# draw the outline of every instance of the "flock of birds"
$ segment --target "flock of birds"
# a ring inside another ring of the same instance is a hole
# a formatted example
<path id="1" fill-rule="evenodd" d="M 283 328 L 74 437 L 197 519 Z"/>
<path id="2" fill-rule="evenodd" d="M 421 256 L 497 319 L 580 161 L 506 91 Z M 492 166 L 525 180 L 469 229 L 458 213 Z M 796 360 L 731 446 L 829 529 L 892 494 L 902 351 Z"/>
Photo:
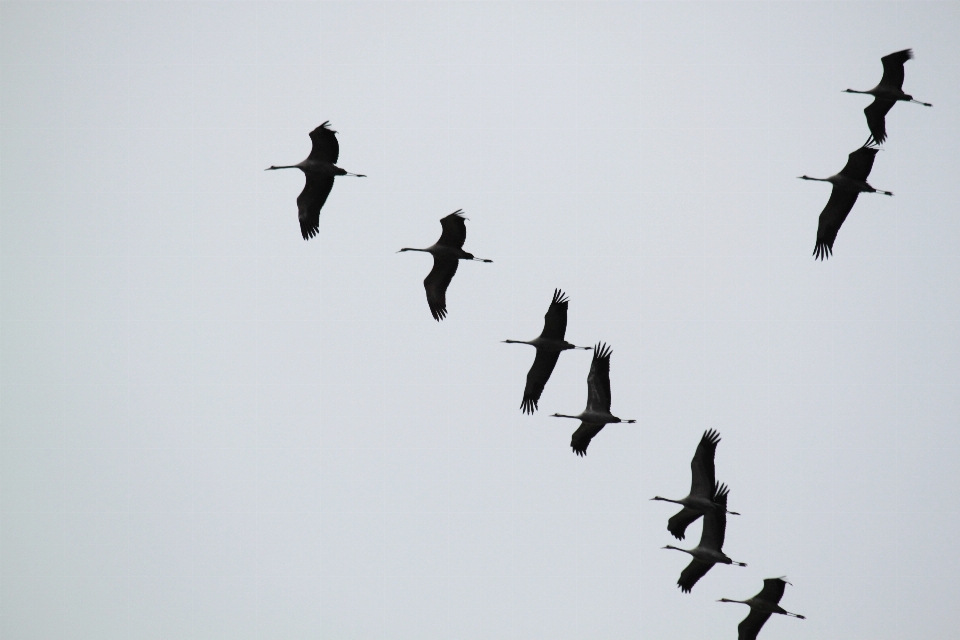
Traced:
<path id="1" fill-rule="evenodd" d="M 556 413 L 551 416 L 581 421 L 571 439 L 571 449 L 579 456 L 585 456 L 590 443 L 607 424 L 636 422 L 622 419 L 610 413 L 610 347 L 602 342 L 592 347 L 578 347 L 565 340 L 569 299 L 557 288 L 545 316 L 542 334 L 530 341 L 506 340 L 502 342 L 532 345 L 537 353 L 527 376 L 520 410 L 530 415 L 539 409 L 540 398 L 563 350 L 594 350 L 587 381 L 587 404 L 585 410 L 576 416 Z M 897 100 L 931 106 L 903 92 L 904 63 L 913 57 L 908 48 L 881 58 L 884 70 L 880 84 L 866 92 L 849 89 L 845 92 L 874 95 L 874 101 L 864 109 L 870 134 L 865 145 L 850 154 L 845 168 L 829 178 L 814 178 L 804 175 L 801 179 L 831 182 L 832 195 L 820 216 L 814 258 L 822 260 L 830 256 L 838 232 L 861 192 L 894 194 L 873 188 L 867 181 L 880 145 L 887 139 L 885 117 Z M 740 515 L 727 509 L 729 488 L 715 479 L 715 455 L 720 436 L 710 429 L 704 433 L 691 462 L 692 480 L 690 493 L 679 501 L 658 496 L 651 499 L 679 504 L 683 508 L 668 520 L 668 532 L 681 541 L 688 526 L 703 516 L 700 544 L 690 550 L 668 545 L 664 547 L 689 554 L 693 558 L 682 572 L 677 584 L 685 594 L 716 564 L 746 566 L 723 553 L 727 514 Z M 306 184 L 297 201 L 302 236 L 306 241 L 319 233 L 319 217 L 337 176 L 366 177 L 337 167 L 339 147 L 335 132 L 326 121 L 310 133 L 313 147 L 307 159 L 293 166 L 269 166 L 268 170 L 299 168 L 306 176 Z M 447 316 L 446 293 L 461 260 L 492 262 L 462 250 L 466 239 L 465 217 L 460 209 L 441 219 L 442 233 L 437 242 L 427 248 L 402 248 L 398 252 L 415 251 L 430 253 L 435 264 L 423 283 L 431 315 L 439 322 Z M 788 582 L 782 577 L 765 579 L 763 590 L 745 601 L 723 598 L 718 601 L 747 604 L 751 611 L 738 627 L 739 640 L 753 640 L 773 613 L 804 619 L 778 606 Z"/>

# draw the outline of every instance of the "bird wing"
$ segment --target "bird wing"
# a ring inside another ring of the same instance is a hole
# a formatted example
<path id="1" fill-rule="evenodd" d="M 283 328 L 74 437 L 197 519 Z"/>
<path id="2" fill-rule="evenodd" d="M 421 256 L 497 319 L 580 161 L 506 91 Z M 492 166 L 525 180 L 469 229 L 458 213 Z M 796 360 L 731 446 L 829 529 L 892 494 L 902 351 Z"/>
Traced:
<path id="1" fill-rule="evenodd" d="M 774 604 L 779 603 L 785 591 L 786 581 L 781 578 L 770 578 L 764 580 L 764 588 L 752 599 L 756 600 L 762 600 Z"/>
<path id="2" fill-rule="evenodd" d="M 538 409 L 538 402 L 546 384 L 552 374 L 561 352 L 549 352 L 538 348 L 535 359 L 527 375 L 523 399 L 521 407 L 524 412 L 531 414 Z"/>
<path id="3" fill-rule="evenodd" d="M 719 434 L 712 429 L 704 432 L 695 454 L 691 461 L 692 481 L 690 495 L 700 497 L 711 498 L 715 490 L 715 452 L 720 439 Z"/>
<path id="4" fill-rule="evenodd" d="M 885 116 L 892 108 L 896 101 L 879 98 L 875 98 L 873 102 L 864 109 L 865 114 L 869 130 L 874 141 L 881 145 L 886 140 L 885 120 Z"/>
<path id="5" fill-rule="evenodd" d="M 747 617 L 738 625 L 738 640 L 755 640 L 764 624 L 773 615 L 769 612 L 763 612 L 757 609 L 752 608 Z"/>
<path id="6" fill-rule="evenodd" d="M 611 402 L 609 372 L 609 361 L 611 353 L 609 346 L 601 343 L 596 346 L 588 378 L 588 395 L 587 410 L 609 412 Z"/>
<path id="7" fill-rule="evenodd" d="M 693 586 L 713 567 L 715 563 L 704 561 L 694 558 L 686 568 L 682 572 L 677 584 L 683 592 L 688 593 L 692 590 Z"/>
<path id="8" fill-rule="evenodd" d="M 437 243 L 441 245 L 458 249 L 462 249 L 464 243 L 466 238 L 466 232 L 465 219 L 462 215 L 462 210 L 458 210 L 440 220 L 443 230 L 440 238 Z"/>
<path id="9" fill-rule="evenodd" d="M 544 317 L 544 327 L 540 337 L 549 339 L 562 340 L 564 339 L 567 321 L 568 300 L 563 292 L 556 288 L 554 294 L 552 301 L 548 310 Z"/>
<path id="10" fill-rule="evenodd" d="M 306 180 L 304 188 L 297 199 L 298 212 L 302 235 L 305 241 L 318 234 L 320 211 L 328 197 L 334 183 L 333 177 L 306 174 Z"/>
<path id="11" fill-rule="evenodd" d="M 598 425 L 585 422 L 581 422 L 579 428 L 573 433 L 571 441 L 571 448 L 578 456 L 585 456 L 587 448 L 592 440 L 603 428 L 603 424 Z"/>
<path id="12" fill-rule="evenodd" d="M 703 514 L 699 512 L 685 507 L 668 520 L 668 531 L 678 539 L 683 540 L 685 536 L 685 529 Z"/>
<path id="13" fill-rule="evenodd" d="M 817 259 L 824 260 L 832 254 L 833 245 L 839 230 L 858 198 L 860 192 L 839 188 L 834 186 L 828 202 L 820 215 L 815 249 L 813 254 Z"/>
<path id="14" fill-rule="evenodd" d="M 879 150 L 873 147 L 864 146 L 849 154 L 848 155 L 848 161 L 844 167 L 840 172 L 840 175 L 859 181 L 866 181 L 872 169 L 874 163 L 875 157 Z"/>
<path id="15" fill-rule="evenodd" d="M 721 551 L 725 537 L 726 513 L 728 489 L 725 485 L 719 485 L 716 490 L 712 500 L 718 507 L 705 513 L 700 544 L 699 546 Z"/>
<path id="16" fill-rule="evenodd" d="M 336 131 L 329 128 L 329 120 L 315 129 L 309 134 L 312 141 L 312 149 L 308 159 L 333 163 L 337 162 L 339 155 L 339 145 L 336 135 Z"/>
<path id="17" fill-rule="evenodd" d="M 427 299 L 432 316 L 438 321 L 442 320 L 447 315 L 445 295 L 446 291 L 457 270 L 459 262 L 457 259 L 434 255 L 434 264 L 433 268 L 424 281 Z"/>
<path id="18" fill-rule="evenodd" d="M 879 86 L 886 88 L 898 90 L 902 90 L 904 78 L 904 63 L 913 57 L 911 48 L 901 51 L 895 52 L 881 58 L 884 71 Z"/>

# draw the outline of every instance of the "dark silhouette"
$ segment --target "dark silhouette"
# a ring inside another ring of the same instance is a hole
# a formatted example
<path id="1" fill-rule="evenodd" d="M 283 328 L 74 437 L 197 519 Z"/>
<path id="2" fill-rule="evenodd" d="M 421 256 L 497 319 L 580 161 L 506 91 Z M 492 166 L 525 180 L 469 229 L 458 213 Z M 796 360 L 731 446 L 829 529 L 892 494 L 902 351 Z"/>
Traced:
<path id="1" fill-rule="evenodd" d="M 635 420 L 622 420 L 610 413 L 611 398 L 609 372 L 609 360 L 612 352 L 608 346 L 599 342 L 594 348 L 593 358 L 587 382 L 588 390 L 588 397 L 586 409 L 581 414 L 574 416 L 553 413 L 552 417 L 561 417 L 581 420 L 581 424 L 572 436 L 571 447 L 577 455 L 584 456 L 591 441 L 608 423 L 635 423 Z"/>
<path id="2" fill-rule="evenodd" d="M 844 92 L 874 95 L 874 101 L 863 110 L 865 114 L 872 139 L 879 144 L 886 140 L 885 117 L 897 101 L 904 101 L 917 103 L 929 107 L 933 105 L 915 99 L 901 90 L 904 80 L 904 63 L 913 58 L 912 49 L 906 49 L 888 55 L 881 58 L 884 70 L 880 83 L 875 87 L 866 91 L 860 91 L 848 89 Z"/>
<path id="3" fill-rule="evenodd" d="M 814 178 L 804 175 L 800 179 L 832 182 L 833 188 L 828 202 L 820 215 L 816 245 L 813 254 L 816 259 L 824 260 L 832 254 L 833 245 L 839 230 L 855 203 L 861 192 L 877 193 L 892 196 L 891 192 L 874 189 L 866 181 L 872 169 L 876 153 L 880 150 L 874 147 L 864 146 L 848 155 L 848 161 L 843 169 L 837 174 L 824 179 Z"/>
<path id="4" fill-rule="evenodd" d="M 699 545 L 691 550 L 687 550 L 668 545 L 662 548 L 682 551 L 691 555 L 693 559 L 690 563 L 682 572 L 677 584 L 683 592 L 689 593 L 698 580 L 702 577 L 717 563 L 745 566 L 747 564 L 733 561 L 721 551 L 725 535 L 727 497 L 728 491 L 726 487 L 720 487 L 712 499 L 719 507 L 705 513 L 701 538 Z"/>
<path id="5" fill-rule="evenodd" d="M 677 539 L 684 540 L 686 527 L 708 512 L 718 507 L 717 503 L 713 502 L 713 497 L 724 488 L 717 486 L 715 475 L 715 454 L 717 446 L 721 439 L 716 431 L 708 430 L 703 435 L 691 463 L 692 481 L 689 495 L 679 500 L 674 500 L 657 496 L 651 499 L 683 505 L 683 509 L 668 520 L 668 529 Z M 729 514 L 739 515 L 734 511 Z"/>
<path id="6" fill-rule="evenodd" d="M 529 341 L 503 340 L 504 343 L 528 344 L 536 348 L 535 360 L 528 373 L 521 407 L 523 412 L 531 414 L 538 409 L 538 402 L 546 384 L 552 374 L 561 352 L 570 349 L 590 349 L 590 347 L 578 347 L 564 340 L 567 321 L 568 300 L 562 291 L 555 289 L 552 301 L 548 310 L 544 317 L 544 327 L 539 337 Z"/>
<path id="7" fill-rule="evenodd" d="M 773 613 L 804 619 L 805 616 L 788 612 L 778 605 L 784 593 L 786 582 L 784 577 L 765 579 L 763 589 L 755 596 L 745 601 L 740 601 L 722 598 L 718 602 L 732 602 L 750 605 L 751 610 L 749 614 L 738 626 L 738 640 L 754 640 L 765 623 Z"/>
<path id="8" fill-rule="evenodd" d="M 476 258 L 471 254 L 462 250 L 466 235 L 465 219 L 461 209 L 441 219 L 442 233 L 438 241 L 433 245 L 425 249 L 403 248 L 397 252 L 412 251 L 427 252 L 433 254 L 434 266 L 424 281 L 428 304 L 433 318 L 438 321 L 442 320 L 447 314 L 445 295 L 446 290 L 457 270 L 459 260 L 472 260 L 490 263 L 492 260 Z"/>
<path id="9" fill-rule="evenodd" d="M 315 236 L 319 230 L 319 218 L 320 212 L 333 186 L 335 177 L 344 175 L 360 177 L 367 177 L 361 174 L 350 173 L 336 166 L 339 154 L 339 145 L 334 131 L 328 127 L 329 120 L 309 133 L 313 146 L 308 158 L 295 165 L 285 166 L 272 166 L 265 170 L 293 168 L 300 169 L 305 174 L 306 180 L 304 188 L 297 199 L 300 225 L 303 238 L 307 240 Z"/>

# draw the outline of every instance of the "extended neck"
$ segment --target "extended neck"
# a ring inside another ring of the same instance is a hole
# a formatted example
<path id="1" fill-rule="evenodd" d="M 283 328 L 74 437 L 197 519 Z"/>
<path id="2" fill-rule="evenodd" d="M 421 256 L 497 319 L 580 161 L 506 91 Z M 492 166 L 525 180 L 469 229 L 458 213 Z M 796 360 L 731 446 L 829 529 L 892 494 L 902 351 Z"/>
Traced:
<path id="1" fill-rule="evenodd" d="M 667 545 L 662 548 L 665 549 L 670 549 L 679 551 L 692 555 L 692 553 L 690 550 L 682 549 L 671 545 Z"/>
<path id="2" fill-rule="evenodd" d="M 517 344 L 526 344 L 531 345 L 532 343 L 528 341 L 521 341 L 511 340 L 507 339 L 509 340 L 505 340 L 501 341 L 504 343 Z"/>
<path id="3" fill-rule="evenodd" d="M 653 497 L 655 498 L 651 498 L 651 500 L 662 501 L 664 501 L 683 505 L 682 501 L 665 498 L 658 496 Z"/>
<path id="4" fill-rule="evenodd" d="M 850 89 L 847 89 L 843 91 L 849 93 L 864 94 L 871 95 L 873 94 L 869 91 L 862 91 Z"/>
<path id="5" fill-rule="evenodd" d="M 720 602 L 733 603 L 750 604 L 746 602 L 731 599 L 723 598 L 722 598 L 717 601 Z"/>
<path id="6" fill-rule="evenodd" d="M 550 417 L 558 417 L 574 419 L 581 419 L 577 416 L 573 416 L 555 413 Z"/>
<path id="7" fill-rule="evenodd" d="M 280 169 L 297 168 L 302 168 L 298 165 L 291 165 L 287 166 L 271 166 L 264 170 L 276 170 Z"/>
<path id="8" fill-rule="evenodd" d="M 809 176 L 804 175 L 799 177 L 799 179 L 809 180 L 816 181 L 823 181 L 830 182 L 830 180 L 828 179 L 824 179 L 811 177 Z"/>
<path id="9" fill-rule="evenodd" d="M 426 252 L 430 253 L 432 252 L 428 249 L 412 248 L 403 248 L 396 253 L 410 251 Z"/>

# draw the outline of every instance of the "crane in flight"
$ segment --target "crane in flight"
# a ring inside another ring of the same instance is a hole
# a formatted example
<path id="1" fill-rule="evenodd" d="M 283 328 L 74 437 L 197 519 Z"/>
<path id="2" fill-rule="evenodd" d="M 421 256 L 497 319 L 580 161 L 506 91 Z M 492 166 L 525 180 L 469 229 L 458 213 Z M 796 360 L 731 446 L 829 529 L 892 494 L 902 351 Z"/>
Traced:
<path id="1" fill-rule="evenodd" d="M 305 186 L 297 199 L 299 220 L 303 239 L 308 241 L 318 233 L 320 212 L 333 186 L 335 176 L 344 176 L 367 177 L 361 174 L 350 173 L 335 165 L 339 156 L 339 145 L 335 131 L 329 128 L 328 120 L 309 133 L 312 143 L 312 149 L 307 159 L 295 165 L 283 166 L 270 166 L 265 170 L 292 169 L 300 169 L 306 176 Z"/>
<path id="2" fill-rule="evenodd" d="M 717 602 L 729 602 L 746 604 L 750 606 L 750 613 L 738 626 L 738 640 L 755 640 L 760 630 L 773 613 L 780 614 L 805 620 L 805 616 L 789 612 L 780 607 L 779 603 L 784 593 L 786 584 L 791 584 L 782 577 L 777 578 L 764 579 L 764 588 L 756 595 L 744 601 L 722 598 Z"/>
<path id="3" fill-rule="evenodd" d="M 607 344 L 599 343 L 594 347 L 593 359 L 587 381 L 588 391 L 587 408 L 580 414 L 576 416 L 552 413 L 552 417 L 558 417 L 576 419 L 582 421 L 579 427 L 572 436 L 571 443 L 572 450 L 581 457 L 586 455 L 586 451 L 592 439 L 609 423 L 635 423 L 635 420 L 623 420 L 610 413 L 611 397 L 610 390 L 609 367 L 610 356 L 612 352 Z"/>
<path id="4" fill-rule="evenodd" d="M 712 499 L 723 487 L 717 485 L 715 474 L 715 455 L 717 446 L 721 439 L 716 431 L 708 429 L 703 435 L 691 463 L 692 482 L 689 495 L 679 500 L 675 500 L 656 496 L 651 500 L 665 501 L 682 505 L 683 509 L 670 518 L 668 522 L 668 529 L 677 539 L 684 540 L 686 528 L 703 515 L 719 507 Z M 738 513 L 728 511 L 729 514 L 738 515 Z"/>
<path id="5" fill-rule="evenodd" d="M 570 349 L 591 349 L 591 347 L 578 347 L 564 340 L 567 323 L 568 299 L 561 290 L 555 289 L 552 301 L 544 318 L 544 328 L 538 337 L 528 341 L 504 340 L 505 343 L 527 344 L 536 347 L 536 357 L 527 375 L 521 408 L 524 413 L 532 414 L 537 410 L 540 397 L 555 367 L 561 352 Z"/>
<path id="6" fill-rule="evenodd" d="M 881 145 L 886 140 L 885 116 L 898 101 L 912 102 L 931 108 L 931 104 L 916 100 L 910 95 L 903 92 L 902 87 L 904 80 L 904 63 L 914 57 L 911 49 L 906 49 L 901 51 L 895 52 L 881 58 L 884 70 L 880 83 L 875 87 L 866 91 L 847 89 L 843 92 L 865 94 L 874 96 L 873 102 L 864 109 L 865 115 L 872 140 Z"/>
<path id="7" fill-rule="evenodd" d="M 855 203 L 861 192 L 876 193 L 893 196 L 891 192 L 876 189 L 867 183 L 867 179 L 872 169 L 875 157 L 879 149 L 866 145 L 848 155 L 848 162 L 839 173 L 827 178 L 815 178 L 804 175 L 799 179 L 829 182 L 833 185 L 831 195 L 820 216 L 814 255 L 815 259 L 823 260 L 832 255 L 833 245 L 839 230 Z"/>
<path id="8" fill-rule="evenodd" d="M 697 547 L 690 550 L 682 549 L 669 545 L 662 548 L 681 551 L 694 557 L 690 563 L 682 572 L 677 584 L 683 592 L 689 593 L 695 584 L 716 564 L 730 564 L 746 567 L 745 563 L 737 562 L 732 560 L 722 552 L 725 535 L 727 498 L 728 492 L 727 487 L 720 487 L 713 497 L 713 501 L 718 507 L 707 512 L 704 517 L 701 539 Z"/>
<path id="9" fill-rule="evenodd" d="M 403 248 L 396 252 L 415 251 L 431 253 L 434 260 L 434 266 L 424 281 L 424 285 L 429 308 L 434 319 L 439 321 L 446 317 L 447 313 L 445 293 L 458 268 L 459 260 L 470 260 L 491 263 L 493 260 L 477 258 L 462 249 L 466 236 L 465 218 L 461 209 L 441 218 L 442 234 L 435 244 L 423 249 L 415 248 Z"/>

